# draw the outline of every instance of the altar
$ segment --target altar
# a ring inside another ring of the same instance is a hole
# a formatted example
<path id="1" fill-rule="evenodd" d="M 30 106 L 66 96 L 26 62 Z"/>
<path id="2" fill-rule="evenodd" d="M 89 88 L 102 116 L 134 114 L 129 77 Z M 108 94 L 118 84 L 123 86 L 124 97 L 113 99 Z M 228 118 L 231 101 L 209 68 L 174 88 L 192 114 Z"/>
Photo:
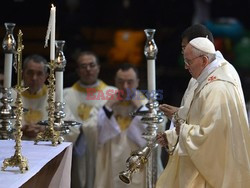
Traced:
<path id="1" fill-rule="evenodd" d="M 44 187 L 59 188 L 70 188 L 70 181 L 72 154 L 72 142 L 64 142 L 56 146 L 52 146 L 51 142 L 40 142 L 36 145 L 34 145 L 34 141 L 22 141 L 22 155 L 28 160 L 28 164 L 29 170 L 22 173 L 21 172 L 18 167 L 7 167 L 4 171 L 0 171 L 0 188 L 16 188 L 20 187 L 24 188 L 33 187 L 40 188 Z M 15 149 L 15 140 L 0 140 L 0 162 L 1 168 L 3 165 L 3 160 L 10 157 L 14 155 Z"/>

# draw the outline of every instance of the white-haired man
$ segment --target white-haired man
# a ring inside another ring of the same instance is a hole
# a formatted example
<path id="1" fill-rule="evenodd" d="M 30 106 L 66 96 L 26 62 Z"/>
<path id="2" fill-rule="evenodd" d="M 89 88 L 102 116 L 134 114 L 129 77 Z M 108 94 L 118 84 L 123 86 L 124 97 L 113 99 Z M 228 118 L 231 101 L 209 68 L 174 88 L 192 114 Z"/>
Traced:
<path id="1" fill-rule="evenodd" d="M 47 70 L 47 60 L 42 56 L 35 54 L 33 54 L 25 58 L 23 65 L 23 77 L 24 87 L 29 88 L 22 93 L 22 100 L 24 108 L 29 109 L 24 114 L 23 122 L 24 124 L 22 128 L 24 135 L 24 139 L 34 139 L 39 131 L 45 130 L 43 129 L 45 128 L 37 124 L 39 121 L 47 119 L 47 109 L 46 111 L 47 105 L 47 87 L 45 83 L 48 75 Z"/>
<path id="2" fill-rule="evenodd" d="M 193 78 L 197 80 L 197 86 L 194 90 L 194 94 L 189 96 L 188 102 L 173 115 L 173 120 L 176 128 L 166 131 L 163 136 L 159 136 L 158 141 L 162 144 L 167 143 L 170 150 L 173 150 L 173 146 L 178 142 L 166 168 L 158 180 L 156 188 L 170 187 L 207 188 L 217 187 L 221 188 L 250 187 L 250 167 L 249 163 L 250 159 L 250 141 L 248 123 L 242 88 L 237 84 L 238 82 L 235 78 L 235 74 L 231 71 L 231 67 L 227 61 L 221 61 L 215 58 L 215 48 L 212 42 L 203 37 L 199 37 L 190 41 L 184 51 L 184 58 L 186 66 Z"/>

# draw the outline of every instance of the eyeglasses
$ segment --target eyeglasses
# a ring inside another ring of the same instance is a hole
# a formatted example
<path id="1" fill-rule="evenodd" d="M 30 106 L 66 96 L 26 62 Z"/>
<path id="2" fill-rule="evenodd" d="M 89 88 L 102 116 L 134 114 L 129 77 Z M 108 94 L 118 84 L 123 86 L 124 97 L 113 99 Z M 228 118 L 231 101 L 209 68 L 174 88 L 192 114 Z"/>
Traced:
<path id="1" fill-rule="evenodd" d="M 78 66 L 82 69 L 87 69 L 89 67 L 91 69 L 96 68 L 97 64 L 93 62 L 92 63 L 86 64 L 81 64 Z"/>
<path id="2" fill-rule="evenodd" d="M 199 58 L 204 56 L 205 55 L 202 55 L 198 56 L 192 59 L 188 60 L 189 59 L 184 59 L 184 62 L 186 66 L 190 66 L 193 62 L 195 59 Z"/>

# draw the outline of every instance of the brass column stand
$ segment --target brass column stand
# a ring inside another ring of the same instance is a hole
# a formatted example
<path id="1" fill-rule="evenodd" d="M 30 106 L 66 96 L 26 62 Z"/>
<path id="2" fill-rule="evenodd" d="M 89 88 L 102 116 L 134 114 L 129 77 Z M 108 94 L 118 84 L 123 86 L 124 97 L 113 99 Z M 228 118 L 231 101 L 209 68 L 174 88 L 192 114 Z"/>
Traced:
<path id="1" fill-rule="evenodd" d="M 16 130 L 14 134 L 16 144 L 15 147 L 15 155 L 10 158 L 5 159 L 3 162 L 2 170 L 5 170 L 8 166 L 15 167 L 13 166 L 18 166 L 22 174 L 23 173 L 27 170 L 28 170 L 28 162 L 26 158 L 21 154 L 21 141 L 22 133 L 21 129 L 22 125 L 22 118 L 23 110 L 21 98 L 21 93 L 27 89 L 20 86 L 18 86 L 15 88 L 17 92 L 17 96 L 15 104 L 17 108 L 15 109 L 16 117 L 16 125 L 15 123 Z"/>
<path id="2" fill-rule="evenodd" d="M 24 174 L 25 170 L 28 170 L 28 162 L 26 158 L 21 154 L 21 142 L 22 132 L 21 130 L 22 124 L 23 106 L 21 98 L 21 93 L 27 89 L 21 86 L 22 66 L 22 51 L 24 47 L 23 48 L 22 41 L 22 37 L 23 33 L 19 29 L 18 38 L 18 46 L 17 53 L 18 57 L 16 67 L 18 78 L 17 87 L 16 85 L 15 89 L 17 92 L 17 97 L 15 103 L 16 107 L 15 111 L 16 117 L 16 121 L 15 126 L 16 130 L 14 134 L 16 144 L 15 147 L 15 155 L 10 158 L 5 159 L 3 162 L 2 170 L 5 170 L 8 166 L 15 167 L 13 166 L 18 166 L 22 174 L 23 172 Z"/>
<path id="3" fill-rule="evenodd" d="M 55 104 L 54 117 L 54 129 L 58 131 L 60 131 L 60 135 L 62 136 L 68 134 L 70 131 L 70 127 L 79 125 L 80 127 L 81 123 L 75 121 L 71 121 L 65 120 L 64 119 L 66 115 L 64 111 L 64 108 L 65 104 L 63 101 L 63 94 L 62 96 L 63 90 L 63 73 L 65 69 L 66 63 L 66 59 L 64 55 L 63 49 L 65 42 L 64 40 L 57 40 L 55 41 L 56 51 L 55 65 L 56 85 L 56 92 L 55 90 L 56 96 Z M 48 126 L 48 122 L 46 119 L 45 121 L 41 121 L 37 123 L 41 125 L 46 127 Z M 63 141 L 63 137 L 61 137 L 61 141 Z"/>
<path id="4" fill-rule="evenodd" d="M 44 132 L 39 132 L 34 142 L 36 144 L 40 141 L 51 141 L 53 146 L 62 143 L 63 139 L 60 135 L 60 131 L 56 131 L 54 130 L 55 116 L 54 118 L 55 110 L 55 101 L 54 97 L 55 93 L 55 76 L 54 74 L 56 66 L 55 62 L 51 60 L 49 64 L 50 72 L 48 80 L 49 83 L 48 88 L 48 126 L 46 127 Z"/>

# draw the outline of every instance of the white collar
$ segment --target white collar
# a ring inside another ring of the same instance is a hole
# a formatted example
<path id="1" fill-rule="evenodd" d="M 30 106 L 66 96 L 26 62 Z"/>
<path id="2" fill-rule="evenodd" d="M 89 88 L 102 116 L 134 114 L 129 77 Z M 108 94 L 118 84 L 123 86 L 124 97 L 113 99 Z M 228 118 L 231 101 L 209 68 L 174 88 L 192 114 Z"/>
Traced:
<path id="1" fill-rule="evenodd" d="M 199 84 L 203 82 L 214 70 L 221 66 L 221 61 L 224 60 L 225 60 L 221 53 L 218 51 L 216 51 L 216 59 L 206 66 L 200 75 L 197 79 L 197 81 Z"/>

